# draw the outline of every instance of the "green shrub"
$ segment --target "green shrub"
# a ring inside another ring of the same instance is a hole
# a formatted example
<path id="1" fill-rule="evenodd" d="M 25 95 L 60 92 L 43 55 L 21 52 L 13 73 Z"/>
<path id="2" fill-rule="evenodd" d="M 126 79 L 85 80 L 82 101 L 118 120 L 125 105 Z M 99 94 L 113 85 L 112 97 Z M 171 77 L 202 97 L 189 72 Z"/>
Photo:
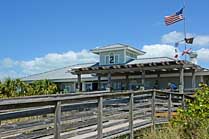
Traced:
<path id="1" fill-rule="evenodd" d="M 178 112 L 177 117 L 175 117 L 172 121 L 173 126 L 178 127 L 180 131 L 184 133 L 184 135 L 188 138 L 200 138 L 200 136 L 202 136 L 201 132 L 205 132 L 208 137 L 209 135 L 208 129 L 209 127 L 209 88 L 207 85 L 203 84 L 201 84 L 200 87 L 200 89 L 196 90 L 196 92 L 194 96 L 194 100 L 187 100 L 187 107 L 184 111 L 184 109 L 179 109 Z"/>

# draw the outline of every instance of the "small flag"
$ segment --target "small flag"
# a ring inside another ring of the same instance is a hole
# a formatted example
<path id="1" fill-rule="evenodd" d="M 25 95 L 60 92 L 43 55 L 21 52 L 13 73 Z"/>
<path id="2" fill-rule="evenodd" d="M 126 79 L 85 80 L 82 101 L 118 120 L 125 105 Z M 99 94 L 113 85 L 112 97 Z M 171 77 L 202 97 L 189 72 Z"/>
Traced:
<path id="1" fill-rule="evenodd" d="M 183 8 L 181 9 L 173 15 L 167 16 L 165 16 L 165 23 L 167 26 L 175 23 L 180 21 L 184 19 L 183 14 Z"/>
<path id="2" fill-rule="evenodd" d="M 176 55 L 173 57 L 177 59 L 178 58 L 178 54 L 174 54 Z"/>
<path id="3" fill-rule="evenodd" d="M 192 44 L 194 39 L 193 37 L 191 38 L 185 38 L 185 42 L 188 44 Z"/>
<path id="4" fill-rule="evenodd" d="M 186 54 L 190 54 L 190 52 L 191 48 L 187 49 L 182 52 L 182 56 Z"/>

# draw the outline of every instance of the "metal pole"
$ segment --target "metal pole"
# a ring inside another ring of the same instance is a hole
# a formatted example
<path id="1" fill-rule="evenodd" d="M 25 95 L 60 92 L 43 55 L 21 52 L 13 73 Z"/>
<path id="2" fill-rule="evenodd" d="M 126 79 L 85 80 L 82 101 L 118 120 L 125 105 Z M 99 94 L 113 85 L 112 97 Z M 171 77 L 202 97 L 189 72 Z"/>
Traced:
<path id="1" fill-rule="evenodd" d="M 102 139 L 103 137 L 103 98 L 101 95 L 98 100 L 98 119 L 97 130 L 98 134 L 97 132 L 98 136 L 98 139 Z"/>
<path id="2" fill-rule="evenodd" d="M 134 139 L 134 135 L 133 122 L 134 119 L 133 114 L 134 100 L 134 95 L 135 94 L 131 93 L 129 99 L 129 125 L 130 135 L 130 139 Z"/>
<path id="3" fill-rule="evenodd" d="M 186 17 L 184 16 L 184 27 L 183 28 L 184 28 L 184 36 L 186 38 Z M 185 9 L 185 4 L 186 4 L 185 1 L 183 0 L 183 7 Z M 185 51 L 187 49 L 187 46 L 185 41 Z M 185 61 L 187 60 L 186 54 L 185 54 Z M 185 15 L 185 14 L 184 15 Z"/>

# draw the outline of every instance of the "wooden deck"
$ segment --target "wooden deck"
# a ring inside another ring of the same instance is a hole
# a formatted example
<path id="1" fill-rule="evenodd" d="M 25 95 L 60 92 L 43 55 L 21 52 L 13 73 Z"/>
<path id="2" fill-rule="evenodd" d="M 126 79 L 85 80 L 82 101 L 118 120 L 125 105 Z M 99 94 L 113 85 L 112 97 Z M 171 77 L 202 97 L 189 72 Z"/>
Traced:
<path id="1" fill-rule="evenodd" d="M 178 107 L 183 107 L 185 106 L 184 102 L 186 95 L 177 93 L 168 92 L 164 92 L 156 90 L 147 90 L 143 91 L 115 92 L 116 93 L 101 92 L 74 94 L 62 95 L 40 96 L 20 98 L 0 100 L 0 139 L 32 139 L 36 138 L 45 139 L 89 139 L 103 138 L 107 139 L 112 138 L 126 134 L 129 134 L 131 139 L 133 139 L 133 131 L 150 126 L 155 129 L 155 124 L 159 124 L 167 122 L 175 113 Z"/>

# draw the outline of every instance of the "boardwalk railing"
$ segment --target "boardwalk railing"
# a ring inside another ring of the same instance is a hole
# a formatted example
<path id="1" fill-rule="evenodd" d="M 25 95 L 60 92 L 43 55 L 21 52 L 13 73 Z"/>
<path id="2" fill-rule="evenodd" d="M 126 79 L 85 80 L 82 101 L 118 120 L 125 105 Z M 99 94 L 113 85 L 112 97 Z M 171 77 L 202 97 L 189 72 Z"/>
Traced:
<path id="1" fill-rule="evenodd" d="M 169 92 L 165 92 L 157 90 L 146 90 L 142 91 L 116 92 L 112 93 L 104 92 L 88 93 L 84 93 L 69 95 L 61 95 L 41 96 L 7 99 L 0 100 L 0 138 L 5 139 L 14 139 L 18 138 L 23 139 L 31 139 L 36 138 L 49 139 L 53 138 L 58 139 L 77 139 L 112 138 L 126 134 L 129 134 L 131 139 L 133 139 L 134 131 L 143 128 L 150 126 L 154 129 L 156 124 L 166 123 L 175 113 L 178 107 L 185 107 L 184 101 L 186 96 L 183 94 Z"/>

